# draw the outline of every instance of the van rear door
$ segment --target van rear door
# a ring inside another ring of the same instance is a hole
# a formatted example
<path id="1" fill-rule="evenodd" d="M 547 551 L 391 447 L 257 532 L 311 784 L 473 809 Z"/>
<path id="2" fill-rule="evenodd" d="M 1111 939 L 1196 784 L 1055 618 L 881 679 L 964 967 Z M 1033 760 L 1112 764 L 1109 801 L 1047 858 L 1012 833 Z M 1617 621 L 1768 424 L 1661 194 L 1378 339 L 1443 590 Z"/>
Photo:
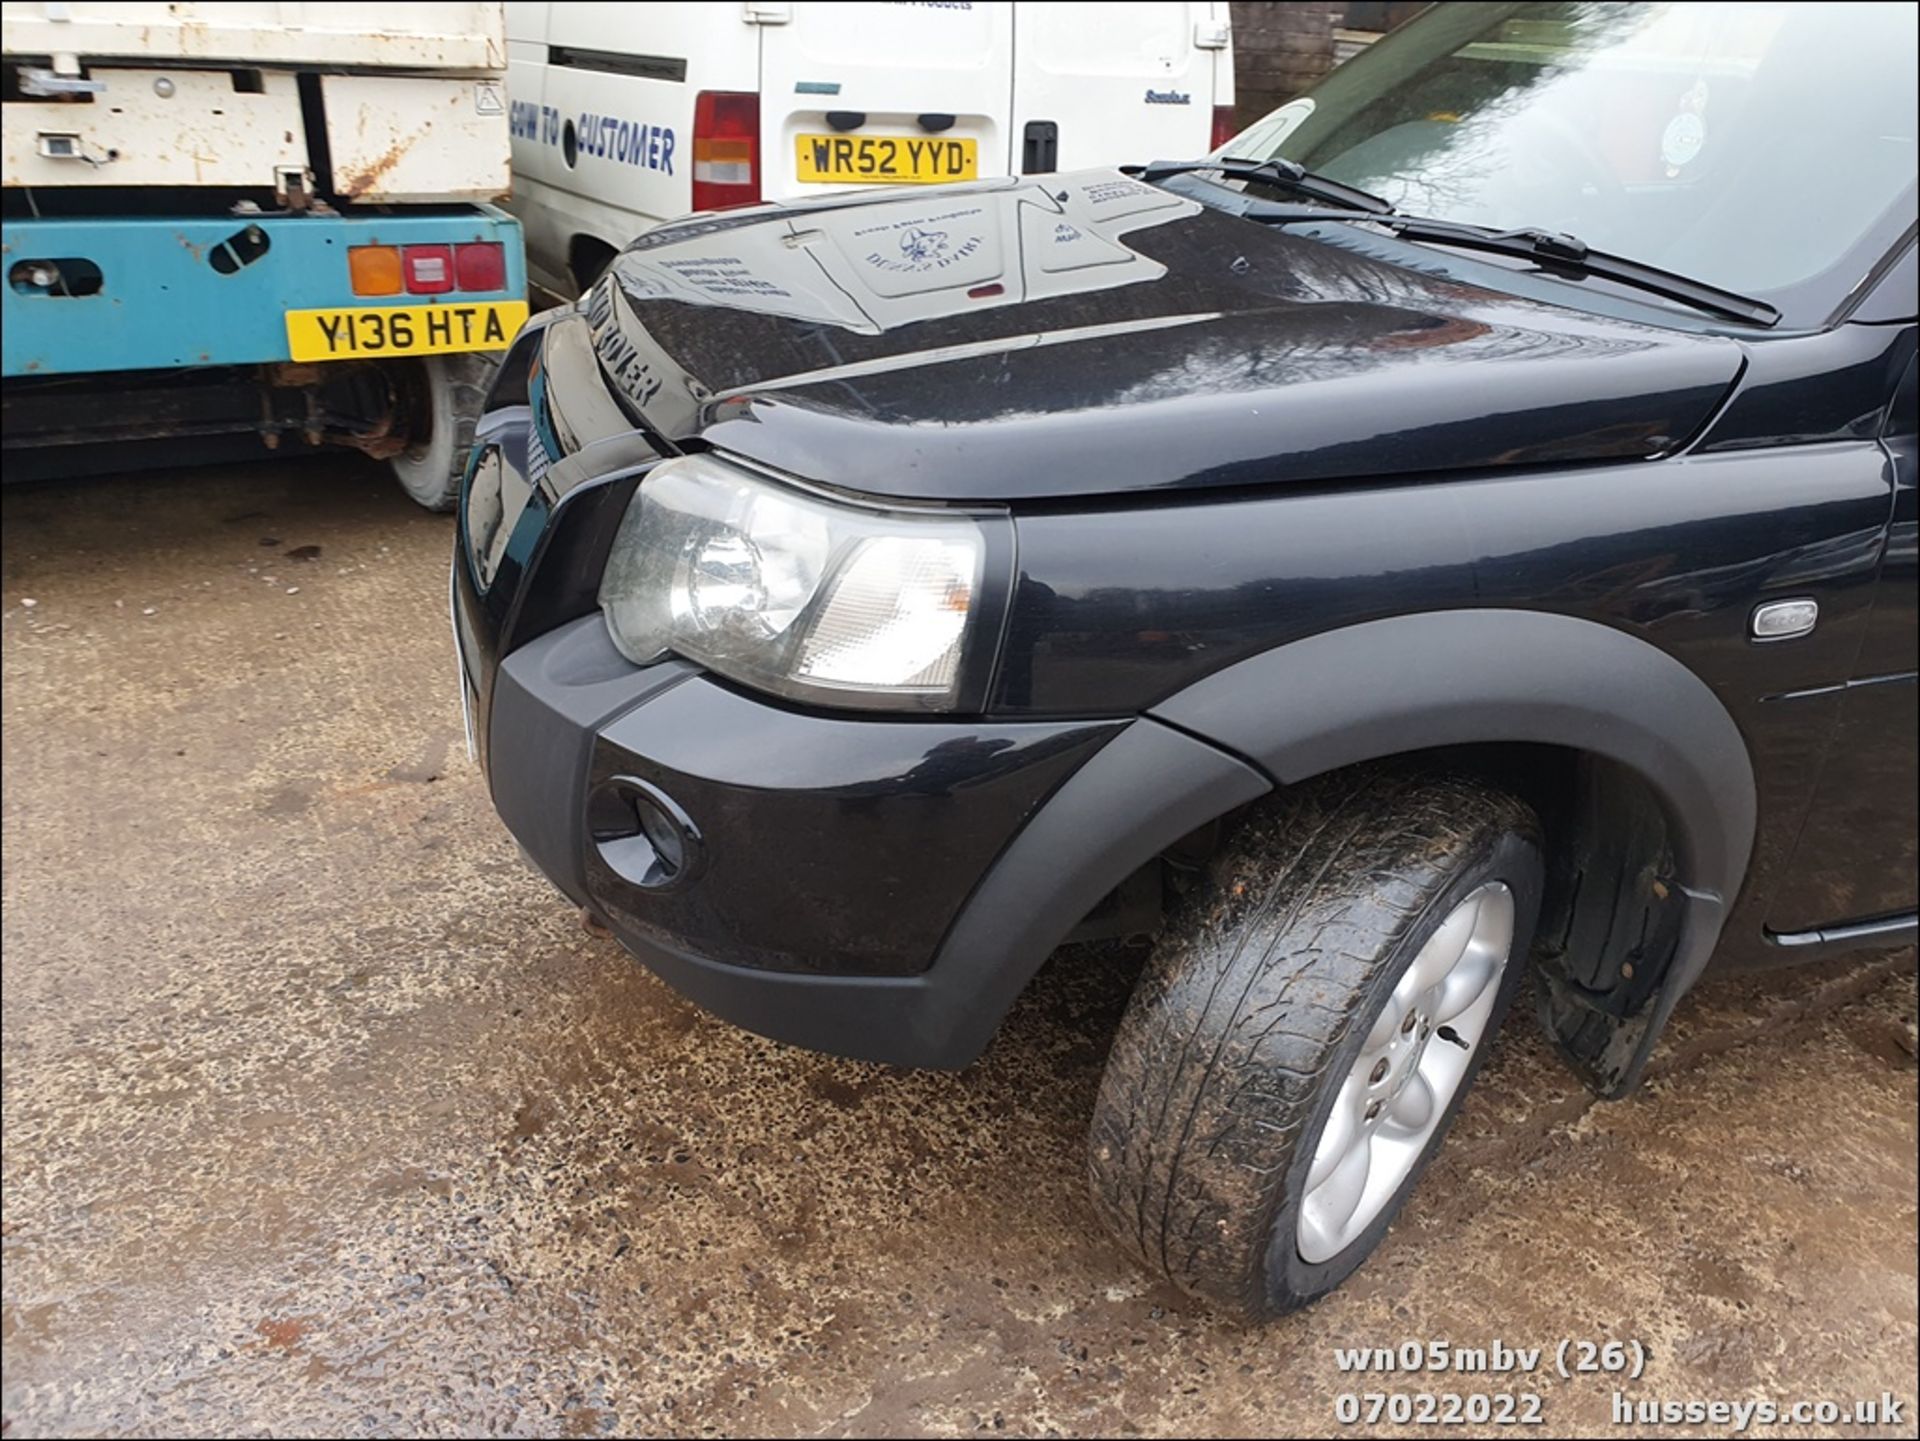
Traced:
<path id="1" fill-rule="evenodd" d="M 1015 173 L 1035 173 L 1204 155 L 1212 147 L 1213 107 L 1231 102 L 1231 53 L 1227 43 L 1227 4 L 1138 3 L 1134 4 L 1024 4 L 1014 6 L 1015 59 L 1011 165 Z"/>
<path id="2" fill-rule="evenodd" d="M 1012 4 L 873 4 L 799 0 L 790 6 L 760 7 L 780 23 L 761 23 L 761 107 L 762 191 L 766 199 L 789 199 L 855 185 L 930 182 L 1006 175 L 1008 163 L 1014 11 Z"/>

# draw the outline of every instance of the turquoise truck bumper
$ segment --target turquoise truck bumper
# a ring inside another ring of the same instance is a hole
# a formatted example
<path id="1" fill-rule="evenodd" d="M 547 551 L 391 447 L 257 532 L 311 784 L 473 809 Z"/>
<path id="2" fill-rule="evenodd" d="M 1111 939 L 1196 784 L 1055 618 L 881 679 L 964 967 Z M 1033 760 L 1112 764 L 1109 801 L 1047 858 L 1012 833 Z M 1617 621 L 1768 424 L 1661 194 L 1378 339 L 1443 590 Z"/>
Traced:
<path id="1" fill-rule="evenodd" d="M 215 218 L 43 218 L 8 220 L 0 230 L 6 284 L 0 288 L 0 371 L 6 378 L 277 362 L 291 360 L 285 314 L 297 310 L 519 300 L 525 297 L 524 254 L 518 222 L 494 206 L 465 204 L 391 215 L 228 216 Z M 476 240 L 504 244 L 506 284 L 497 291 L 357 298 L 351 291 L 346 251 L 356 245 L 457 244 Z M 49 261 L 60 279 L 45 285 Z"/>

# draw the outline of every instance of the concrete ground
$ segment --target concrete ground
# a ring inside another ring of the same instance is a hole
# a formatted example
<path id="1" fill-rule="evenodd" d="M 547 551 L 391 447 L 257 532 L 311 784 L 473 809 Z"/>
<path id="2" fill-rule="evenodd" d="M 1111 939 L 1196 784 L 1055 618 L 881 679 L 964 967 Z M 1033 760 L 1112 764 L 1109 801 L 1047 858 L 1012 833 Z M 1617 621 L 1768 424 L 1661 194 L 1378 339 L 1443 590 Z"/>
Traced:
<path id="1" fill-rule="evenodd" d="M 469 1433 L 1331 1435 L 1339 1393 L 1459 1390 L 1540 1396 L 1546 1434 L 1608 1431 L 1613 1381 L 1550 1374 L 1559 1340 L 1640 1340 L 1651 1356 L 1632 1399 L 1904 1399 L 1899 1425 L 1839 1434 L 1916 1434 L 1916 1075 L 1912 954 L 1707 986 L 1685 1010 L 1655 1081 L 1630 1103 L 1589 1106 L 1517 1011 L 1452 1141 L 1379 1255 L 1342 1294 L 1264 1331 L 1233 1329 L 1131 1269 L 1096 1233 L 1082 1178 L 1082 1133 L 1127 977 L 1114 956 L 1057 957 L 982 1062 L 961 1075 L 901 1073 L 787 1050 L 704 1017 L 591 933 L 517 858 L 464 755 L 445 614 L 450 522 L 414 511 L 369 463 L 341 457 L 10 491 L 4 496 L 4 1426 L 7 1433 Z M 1444 1377 L 1341 1374 L 1334 1347 L 1496 1339 L 1550 1351 L 1539 1374 Z"/>

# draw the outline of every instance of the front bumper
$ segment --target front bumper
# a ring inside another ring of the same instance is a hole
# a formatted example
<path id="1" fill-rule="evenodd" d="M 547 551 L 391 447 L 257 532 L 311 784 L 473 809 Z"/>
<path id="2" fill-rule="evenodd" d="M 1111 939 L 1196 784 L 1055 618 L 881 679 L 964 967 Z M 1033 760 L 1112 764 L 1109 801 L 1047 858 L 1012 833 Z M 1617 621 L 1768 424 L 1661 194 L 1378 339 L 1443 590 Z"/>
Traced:
<path id="1" fill-rule="evenodd" d="M 463 493 L 453 581 L 454 622 L 477 747 L 500 816 L 528 856 L 570 899 L 603 918 L 627 948 L 668 984 L 719 1016 L 772 1038 L 832 1053 L 903 1065 L 958 1068 L 977 1057 L 1033 971 L 1105 896 L 1179 838 L 1269 790 L 1268 778 L 1234 757 L 1150 718 L 1041 720 L 819 713 L 745 693 L 677 660 L 636 668 L 613 648 L 596 603 L 597 584 L 628 501 L 662 451 L 612 401 L 583 320 L 566 310 L 533 319 L 502 364 Z M 647 813 L 667 828 L 658 838 L 635 820 Z M 498 493 L 475 484 L 483 457 Z"/>
<path id="2" fill-rule="evenodd" d="M 597 613 L 572 621 L 512 651 L 493 675 L 484 749 L 496 810 L 531 859 L 569 898 L 599 914 L 642 963 L 696 1003 L 754 1032 L 822 1051 L 903 1065 L 962 1067 L 984 1048 L 1008 1006 L 1046 956 L 1112 887 L 1181 835 L 1267 791 L 1267 779 L 1234 758 L 1150 720 L 1004 723 L 825 717 L 747 697 L 679 661 L 638 669 L 617 655 Z M 649 840 L 607 825 L 608 799 L 634 787 L 668 799 L 690 835 L 678 869 L 662 883 Z"/>

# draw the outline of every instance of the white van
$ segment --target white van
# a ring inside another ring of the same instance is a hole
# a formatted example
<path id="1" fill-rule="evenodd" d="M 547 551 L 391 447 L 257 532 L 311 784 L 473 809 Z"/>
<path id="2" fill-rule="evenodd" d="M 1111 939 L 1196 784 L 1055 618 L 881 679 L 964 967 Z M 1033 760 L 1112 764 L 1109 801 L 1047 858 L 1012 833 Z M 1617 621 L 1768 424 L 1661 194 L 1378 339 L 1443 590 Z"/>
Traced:
<path id="1" fill-rule="evenodd" d="M 835 3 L 831 0 L 608 4 L 603 0 L 509 0 L 506 6 L 515 211 L 523 222 L 530 278 L 562 298 L 577 294 L 631 238 L 662 221 L 695 211 L 795 198 L 853 185 L 939 182 L 1202 155 L 1232 134 L 1233 70 L 1227 0 L 1197 3 L 1003 3 Z"/>

